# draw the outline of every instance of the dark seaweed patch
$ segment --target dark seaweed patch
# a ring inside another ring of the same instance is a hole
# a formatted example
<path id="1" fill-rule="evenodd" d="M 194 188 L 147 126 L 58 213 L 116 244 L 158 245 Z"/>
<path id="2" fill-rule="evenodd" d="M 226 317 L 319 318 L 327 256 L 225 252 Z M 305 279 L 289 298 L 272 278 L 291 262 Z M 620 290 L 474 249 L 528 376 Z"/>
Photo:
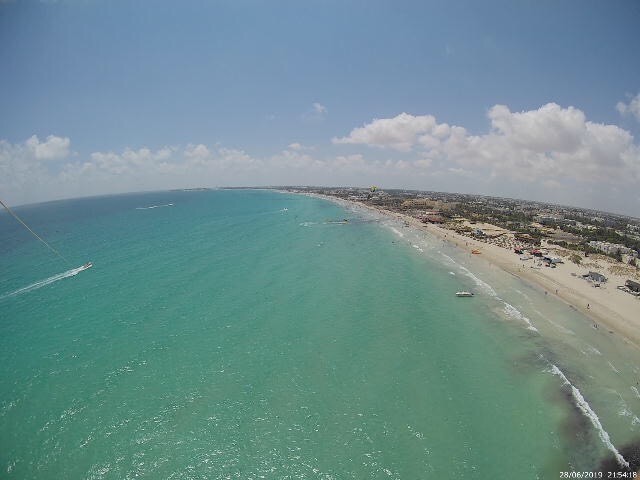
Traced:
<path id="1" fill-rule="evenodd" d="M 609 455 L 601 461 L 599 468 L 600 471 L 605 472 L 624 472 L 628 473 L 640 471 L 640 439 L 638 439 L 618 449 L 621 454 L 629 464 L 629 468 L 625 468 L 620 465 L 613 454 Z"/>
<path id="2" fill-rule="evenodd" d="M 588 442 L 592 434 L 593 427 L 590 421 L 578 407 L 575 402 L 575 399 L 569 386 L 564 386 L 562 389 L 563 400 L 571 406 L 571 414 L 567 416 L 561 427 L 564 435 L 568 438 L 570 438 L 578 442 Z"/>

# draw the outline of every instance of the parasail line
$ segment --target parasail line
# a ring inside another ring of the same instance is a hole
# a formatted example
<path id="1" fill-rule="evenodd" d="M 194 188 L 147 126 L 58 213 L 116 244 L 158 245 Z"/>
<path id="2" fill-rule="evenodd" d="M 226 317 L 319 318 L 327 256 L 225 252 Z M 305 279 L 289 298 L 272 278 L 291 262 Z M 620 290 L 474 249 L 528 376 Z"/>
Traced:
<path id="1" fill-rule="evenodd" d="M 11 208 L 7 205 L 0 199 L 0 204 L 19 222 L 31 233 L 47 247 L 69 265 L 71 264 L 63 255 L 50 245 L 30 228 L 27 224 L 23 221 L 13 212 Z"/>

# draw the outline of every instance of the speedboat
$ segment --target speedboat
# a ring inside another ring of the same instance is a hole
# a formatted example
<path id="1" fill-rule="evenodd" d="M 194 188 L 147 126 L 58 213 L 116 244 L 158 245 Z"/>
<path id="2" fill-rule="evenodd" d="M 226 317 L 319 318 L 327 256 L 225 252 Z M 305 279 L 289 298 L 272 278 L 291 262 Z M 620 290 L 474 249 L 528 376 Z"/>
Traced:
<path id="1" fill-rule="evenodd" d="M 472 297 L 475 295 L 471 292 L 465 291 L 460 291 L 455 294 L 458 297 Z"/>
<path id="2" fill-rule="evenodd" d="M 88 262 L 81 267 L 86 270 L 87 269 L 92 267 L 93 266 L 92 262 Z"/>

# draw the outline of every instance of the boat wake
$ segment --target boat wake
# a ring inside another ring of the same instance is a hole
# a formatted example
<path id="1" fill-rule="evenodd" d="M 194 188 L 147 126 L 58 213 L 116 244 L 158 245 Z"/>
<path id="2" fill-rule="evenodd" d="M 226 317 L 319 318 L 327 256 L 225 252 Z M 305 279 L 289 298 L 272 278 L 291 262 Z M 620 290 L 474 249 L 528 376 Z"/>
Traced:
<path id="1" fill-rule="evenodd" d="M 91 264 L 87 264 L 50 277 L 14 291 L 10 293 L 0 296 L 0 300 L 11 297 L 30 292 L 58 281 L 66 278 L 74 276 L 83 271 L 86 270 L 92 266 Z"/>
<path id="2" fill-rule="evenodd" d="M 169 204 L 155 205 L 143 207 L 136 207 L 137 210 L 153 209 L 158 208 L 165 207 L 169 207 L 175 205 L 172 203 L 167 203 Z"/>

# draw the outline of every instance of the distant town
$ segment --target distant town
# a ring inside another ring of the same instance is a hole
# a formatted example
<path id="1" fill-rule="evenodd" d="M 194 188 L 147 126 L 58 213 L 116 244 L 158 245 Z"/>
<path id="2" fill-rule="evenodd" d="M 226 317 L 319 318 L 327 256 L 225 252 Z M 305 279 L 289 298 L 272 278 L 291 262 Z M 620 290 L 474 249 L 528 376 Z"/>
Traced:
<path id="1" fill-rule="evenodd" d="M 533 250 L 537 247 L 551 247 L 563 253 L 574 263 L 579 264 L 588 256 L 608 256 L 624 269 L 626 274 L 638 278 L 640 263 L 640 219 L 612 213 L 524 200 L 479 195 L 411 190 L 383 190 L 374 186 L 367 188 L 340 188 L 288 186 L 271 188 L 298 193 L 307 193 L 331 196 L 410 216 L 425 224 L 434 224 L 463 235 L 509 248 Z"/>

